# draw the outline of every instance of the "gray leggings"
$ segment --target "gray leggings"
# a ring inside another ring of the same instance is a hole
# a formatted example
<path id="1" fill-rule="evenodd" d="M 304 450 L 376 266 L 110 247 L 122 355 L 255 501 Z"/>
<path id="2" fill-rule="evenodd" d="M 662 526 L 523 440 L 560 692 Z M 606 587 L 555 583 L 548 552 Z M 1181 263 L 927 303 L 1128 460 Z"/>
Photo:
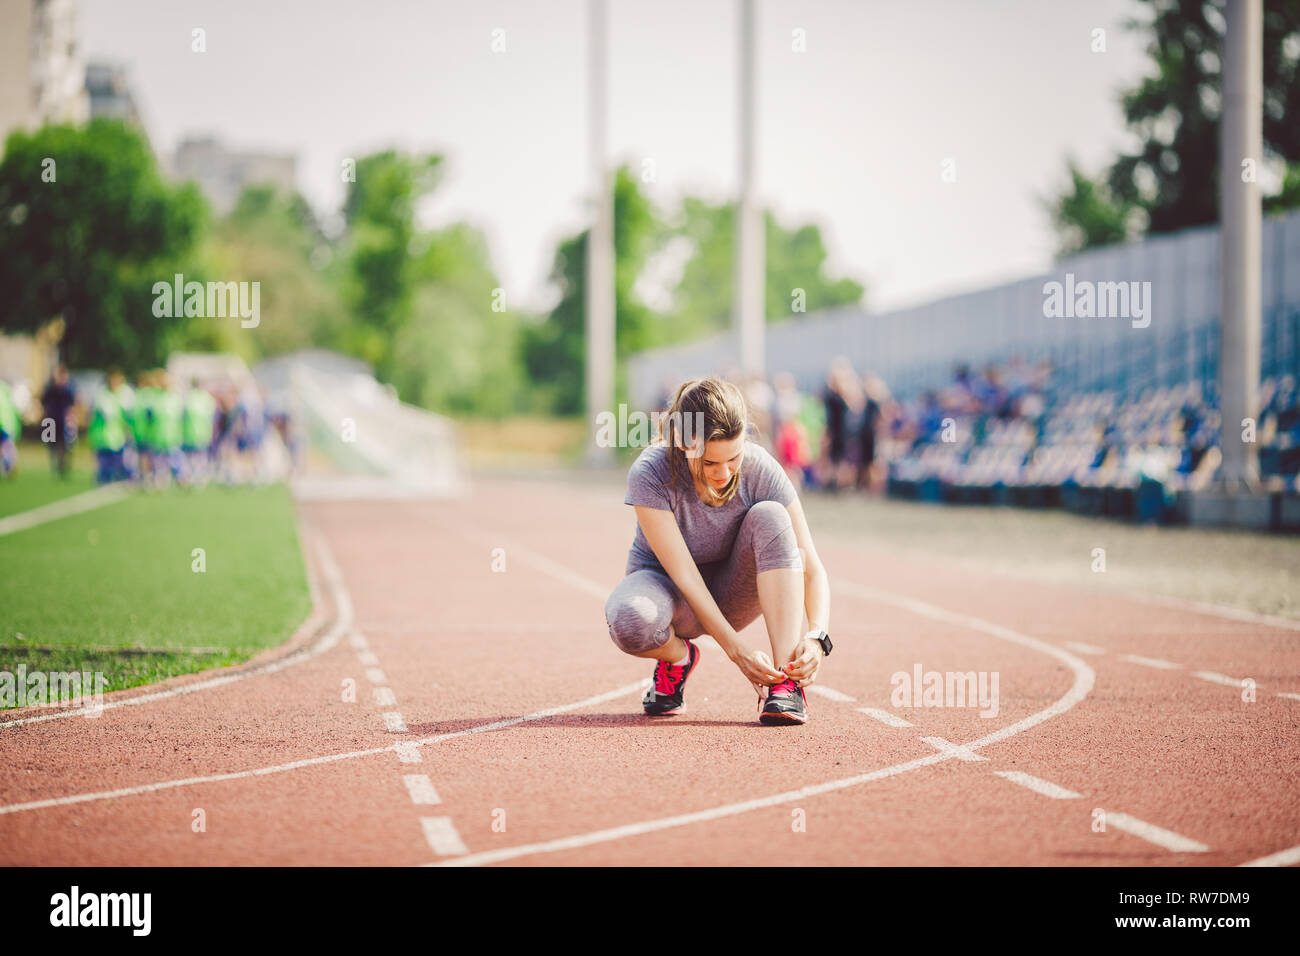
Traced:
<path id="1" fill-rule="evenodd" d="M 700 566 L 701 573 L 722 614 L 738 632 L 760 615 L 756 578 L 757 574 L 773 568 L 803 568 L 802 558 L 787 509 L 778 502 L 766 499 L 751 506 L 742 520 L 731 554 L 724 560 Z M 670 624 L 678 637 L 693 638 L 704 633 L 701 623 L 669 575 L 659 570 L 643 568 L 628 572 L 606 601 L 605 612 L 610 637 L 621 650 L 634 655 L 662 646 L 668 641 Z"/>

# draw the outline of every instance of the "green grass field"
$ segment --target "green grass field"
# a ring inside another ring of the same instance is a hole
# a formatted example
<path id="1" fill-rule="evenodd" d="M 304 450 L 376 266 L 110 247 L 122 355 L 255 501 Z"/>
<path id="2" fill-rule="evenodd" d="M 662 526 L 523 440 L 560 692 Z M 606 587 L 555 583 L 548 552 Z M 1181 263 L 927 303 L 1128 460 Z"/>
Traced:
<path id="1" fill-rule="evenodd" d="M 0 518 L 35 508 L 59 499 L 90 490 L 95 486 L 90 455 L 84 443 L 74 446 L 70 471 L 66 478 L 56 477 L 52 472 L 47 448 L 39 443 L 26 442 L 18 450 L 18 472 L 11 479 L 0 479 Z"/>
<path id="2" fill-rule="evenodd" d="M 179 674 L 235 663 L 283 642 L 308 615 L 310 600 L 290 495 L 284 486 L 256 487 L 211 487 L 195 492 L 180 489 L 135 495 L 112 505 L 0 537 L 0 672 L 25 663 L 28 670 L 98 670 L 104 672 L 107 690 L 117 690 Z M 198 570 L 196 549 L 202 549 L 203 571 Z"/>

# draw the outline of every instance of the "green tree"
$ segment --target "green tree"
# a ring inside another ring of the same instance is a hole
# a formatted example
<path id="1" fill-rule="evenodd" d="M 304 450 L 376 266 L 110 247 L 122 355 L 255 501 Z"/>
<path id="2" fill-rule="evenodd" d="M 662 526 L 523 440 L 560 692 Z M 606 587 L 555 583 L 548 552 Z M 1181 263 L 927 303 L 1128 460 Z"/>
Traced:
<path id="1" fill-rule="evenodd" d="M 442 157 L 435 155 L 410 155 L 390 150 L 359 159 L 342 208 L 348 231 L 343 299 L 354 316 L 346 349 L 372 363 L 381 377 L 388 378 L 394 358 L 393 343 L 411 315 L 415 275 L 411 249 L 416 236 L 415 211 L 419 202 L 434 189 L 441 175 Z"/>
<path id="2" fill-rule="evenodd" d="M 189 255 L 205 223 L 206 207 L 193 184 L 172 185 L 161 177 L 149 148 L 141 135 L 118 120 L 97 119 L 85 126 L 47 125 L 33 132 L 15 131 L 8 137 L 0 167 L 0 329 L 30 333 L 60 315 L 66 324 L 61 346 L 63 360 L 74 367 L 119 364 L 131 370 L 161 363 L 187 319 L 155 317 L 152 286 L 180 272 L 193 279 Z"/>
<path id="3" fill-rule="evenodd" d="M 561 300 L 541 323 L 525 327 L 521 344 L 525 366 L 546 407 L 559 414 L 578 414 L 583 410 L 585 391 L 585 302 L 586 258 L 589 229 L 561 241 L 555 257 L 550 279 L 560 288 Z M 635 288 L 649 257 L 663 238 L 663 225 L 627 165 L 617 169 L 614 179 L 614 226 L 616 329 L 615 352 L 619 368 L 616 378 L 616 390 L 621 394 L 626 390 L 621 370 L 623 357 L 656 343 L 657 314 L 642 301 Z"/>
<path id="4" fill-rule="evenodd" d="M 1221 106 L 1221 63 L 1225 25 L 1222 0 L 1138 0 L 1151 11 L 1148 20 L 1131 19 L 1127 27 L 1149 33 L 1148 53 L 1153 72 L 1121 98 L 1126 123 L 1139 142 L 1134 150 L 1120 154 L 1106 172 L 1093 180 L 1069 163 L 1070 186 L 1046 205 L 1059 235 L 1059 248 L 1062 255 L 1147 232 L 1161 233 L 1218 221 L 1218 136 Z M 1300 190 L 1294 185 L 1300 171 L 1300 83 L 1300 0 L 1267 0 L 1263 18 L 1264 153 L 1286 163 L 1283 191 L 1264 200 L 1269 211 L 1300 205 Z"/>
<path id="5" fill-rule="evenodd" d="M 725 330 L 731 324 L 734 298 L 735 203 L 714 204 L 688 196 L 683 202 L 675 234 L 690 241 L 692 250 L 675 291 L 673 313 L 669 321 L 674 339 Z M 831 279 L 826 273 L 827 254 L 819 227 L 808 223 L 789 230 L 781 225 L 771 211 L 765 211 L 765 315 L 769 321 L 779 321 L 796 316 L 796 290 L 802 290 L 804 313 L 862 301 L 865 287 L 849 278 Z"/>

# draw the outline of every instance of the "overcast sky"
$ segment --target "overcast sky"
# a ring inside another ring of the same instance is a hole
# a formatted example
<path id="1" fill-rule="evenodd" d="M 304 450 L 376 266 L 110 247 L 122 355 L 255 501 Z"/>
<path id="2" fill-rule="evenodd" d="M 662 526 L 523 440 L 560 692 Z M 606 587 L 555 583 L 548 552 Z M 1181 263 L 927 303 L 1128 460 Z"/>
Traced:
<path id="1" fill-rule="evenodd" d="M 1140 40 L 1121 25 L 1141 9 L 1131 0 L 759 0 L 759 196 L 788 224 L 813 220 L 823 228 L 834 271 L 865 283 L 873 309 L 890 308 L 1041 271 L 1050 261 L 1055 239 L 1038 198 L 1062 187 L 1066 154 L 1095 169 L 1126 143 L 1117 96 L 1146 70 Z M 84 56 L 126 64 L 150 138 L 163 154 L 189 134 L 216 134 L 230 147 L 297 154 L 300 189 L 323 214 L 337 210 L 342 197 L 341 161 L 386 147 L 442 152 L 449 160 L 446 178 L 428 212 L 432 224 L 466 219 L 484 231 L 510 302 L 537 307 L 552 301 L 546 282 L 557 239 L 584 227 L 587 213 L 586 0 L 194 0 L 82 0 L 79 25 Z M 685 192 L 726 199 L 737 186 L 737 1 L 733 0 L 610 0 L 610 160 L 653 161 L 655 180 L 644 188 L 664 210 Z M 191 53 L 192 28 L 206 29 L 207 52 Z M 955 160 L 956 183 L 941 181 L 942 163 Z M 1096 28 L 1105 29 L 1106 52 L 1091 52 Z M 793 51 L 794 30 L 803 30 L 806 52 Z M 504 30 L 505 51 L 491 49 L 496 29 Z"/>

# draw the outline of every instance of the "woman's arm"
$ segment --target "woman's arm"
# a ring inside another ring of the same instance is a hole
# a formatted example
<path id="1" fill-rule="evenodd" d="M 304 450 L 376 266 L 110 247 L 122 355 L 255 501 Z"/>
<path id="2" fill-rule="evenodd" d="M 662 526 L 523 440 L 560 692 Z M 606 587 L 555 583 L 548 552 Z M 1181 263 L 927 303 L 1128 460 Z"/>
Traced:
<path id="1" fill-rule="evenodd" d="M 828 576 L 814 545 L 800 501 L 796 498 L 787 508 L 791 516 L 797 542 L 804 559 L 805 610 L 811 629 L 829 630 L 830 597 Z M 815 679 L 824 655 L 820 644 L 816 640 L 804 639 L 797 644 L 791 660 L 784 664 L 785 673 L 803 685 L 811 684 Z"/>
<path id="2" fill-rule="evenodd" d="M 805 609 L 811 628 L 829 631 L 830 597 L 829 578 L 817 552 L 800 502 L 797 497 L 787 508 L 791 518 L 797 545 L 803 553 L 805 588 Z"/>
<path id="3" fill-rule="evenodd" d="M 659 561 L 687 601 L 703 628 L 752 682 L 768 684 L 779 682 L 785 676 L 769 665 L 741 642 L 737 633 L 722 613 L 706 584 L 685 542 L 672 511 L 636 505 L 634 509 L 641 529 Z"/>

